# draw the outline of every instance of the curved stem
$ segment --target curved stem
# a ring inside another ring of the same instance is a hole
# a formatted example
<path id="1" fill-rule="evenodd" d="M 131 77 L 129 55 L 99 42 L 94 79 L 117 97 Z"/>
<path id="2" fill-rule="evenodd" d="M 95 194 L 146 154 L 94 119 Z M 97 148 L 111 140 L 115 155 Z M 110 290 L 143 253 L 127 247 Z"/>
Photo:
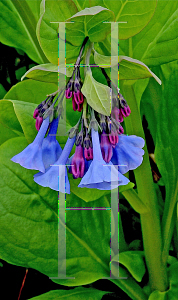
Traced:
<path id="1" fill-rule="evenodd" d="M 85 66 L 87 67 L 87 71 L 90 71 L 91 73 L 90 62 L 90 57 L 93 46 L 94 43 L 90 43 L 86 53 L 85 60 Z"/>

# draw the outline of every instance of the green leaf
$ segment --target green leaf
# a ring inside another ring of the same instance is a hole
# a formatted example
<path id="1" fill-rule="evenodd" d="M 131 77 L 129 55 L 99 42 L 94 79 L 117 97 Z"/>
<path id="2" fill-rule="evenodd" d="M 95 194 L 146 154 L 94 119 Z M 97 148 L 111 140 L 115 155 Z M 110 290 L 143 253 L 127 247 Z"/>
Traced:
<path id="1" fill-rule="evenodd" d="M 82 299 L 91 300 L 89 299 L 96 300 L 100 300 L 104 294 L 108 293 L 109 292 L 102 291 L 92 288 L 77 287 L 77 288 L 70 290 L 54 290 L 36 297 L 31 298 L 28 300 L 52 300 L 64 298 L 65 300 L 65 298 L 69 300 L 84 300 Z"/>
<path id="2" fill-rule="evenodd" d="M 132 188 L 136 185 L 134 183 L 130 182 L 126 185 L 119 186 L 119 192 L 122 193 L 127 190 L 134 189 Z"/>
<path id="3" fill-rule="evenodd" d="M 133 208 L 135 211 L 141 214 L 148 213 L 149 209 L 148 208 L 142 201 L 139 197 L 137 193 L 133 190 L 133 186 L 134 184 L 130 182 L 129 184 L 122 187 L 126 187 L 126 189 L 120 190 L 120 188 L 119 187 L 119 192 L 121 192 L 129 203 Z M 130 188 L 127 188 L 128 185 L 131 185 L 130 186 Z"/>
<path id="4" fill-rule="evenodd" d="M 5 126 L 1 123 L 0 126 L 0 145 L 4 143 L 7 140 L 12 138 L 17 137 L 22 134 L 23 135 L 22 133 L 16 131 Z"/>
<path id="5" fill-rule="evenodd" d="M 125 252 L 121 252 L 119 255 L 119 263 L 126 267 L 133 277 L 139 282 L 141 282 L 144 275 L 146 271 L 144 260 L 144 253 L 141 251 L 127 251 Z"/>
<path id="6" fill-rule="evenodd" d="M 23 133 L 22 127 L 20 125 L 16 115 L 14 111 L 13 103 L 9 101 L 5 100 L 1 100 L 0 103 L 0 122 L 2 126 L 8 129 L 6 130 L 10 130 L 9 133 L 13 131 L 21 133 Z"/>
<path id="7" fill-rule="evenodd" d="M 152 79 L 150 79 L 148 84 L 142 96 L 141 105 L 141 114 L 144 115 L 148 123 L 148 128 L 150 131 L 154 142 L 156 145 L 156 139 L 157 129 L 158 119 L 160 107 L 162 100 L 162 87 L 158 86 L 158 84 Z"/>
<path id="8" fill-rule="evenodd" d="M 23 130 L 23 132 L 28 142 L 31 143 L 35 138 L 37 134 L 37 132 L 35 126 L 35 121 L 36 121 L 33 117 L 33 113 L 36 107 L 36 104 L 34 103 L 30 103 L 22 101 L 12 100 L 10 101 L 13 103 L 14 111 Z"/>
<path id="9" fill-rule="evenodd" d="M 12 99 L 10 100 L 0 100 L 0 119 L 3 126 L 11 130 L 7 132 L 10 134 L 8 138 L 12 137 L 11 138 L 24 133 L 29 143 L 33 141 L 37 133 L 35 126 L 35 119 L 33 119 L 33 114 L 35 107 L 46 98 L 46 95 L 51 93 L 57 90 L 57 85 L 49 83 L 45 83 L 32 80 L 26 80 L 23 82 L 21 82 L 11 88 L 7 94 L 5 95 L 5 99 Z M 16 135 L 12 136 L 12 131 Z M 3 136 L 0 137 L 3 139 Z"/>
<path id="10" fill-rule="evenodd" d="M 92 73 L 91 71 L 87 71 L 85 78 L 84 83 L 81 90 L 83 94 L 86 98 L 89 105 L 96 111 L 100 113 L 105 115 L 109 115 L 110 113 L 110 89 L 109 87 L 98 82 L 93 78 Z"/>
<path id="11" fill-rule="evenodd" d="M 171 200 L 171 195 L 175 192 L 176 176 L 176 171 L 178 167 L 178 161 L 177 150 L 175 146 L 178 142 L 177 134 L 178 126 L 175 121 L 178 117 L 177 100 L 177 90 L 178 70 L 175 70 L 171 75 L 169 79 L 166 83 L 164 91 L 161 98 L 161 103 L 159 111 L 159 117 L 157 123 L 156 147 L 155 152 L 155 159 L 161 174 L 166 185 L 166 198 Z M 169 131 L 166 129 L 169 128 Z"/>
<path id="12" fill-rule="evenodd" d="M 178 42 L 177 44 L 178 39 L 178 35 L 177 31 L 178 25 L 178 8 L 170 17 L 164 25 L 161 30 L 155 37 L 153 41 L 149 45 L 143 57 L 145 63 L 154 66 L 154 65 L 163 64 L 167 62 L 173 61 L 178 59 Z"/>
<path id="13" fill-rule="evenodd" d="M 77 13 L 77 8 L 73 1 L 70 0 L 66 1 L 47 0 L 41 2 L 41 16 L 37 28 L 37 35 L 41 46 L 45 54 L 50 62 L 57 65 L 58 61 L 58 23 L 49 23 L 52 22 L 63 22 L 67 20 L 69 22 L 75 22 L 73 23 L 66 23 L 66 59 L 67 63 L 73 63 L 76 59 L 79 53 L 80 47 L 86 35 L 88 35 L 91 41 L 98 41 L 98 35 L 100 40 L 104 39 L 106 35 L 110 32 L 110 24 L 103 24 L 102 21 L 112 21 L 114 17 L 112 12 L 105 8 L 99 7 L 86 8 L 86 9 Z M 61 33 L 59 33 L 60 40 L 62 40 Z"/>
<path id="14" fill-rule="evenodd" d="M 56 84 L 52 83 L 41 82 L 30 79 L 18 83 L 12 87 L 9 91 L 5 96 L 4 99 L 9 99 L 22 101 L 36 103 L 36 104 L 40 104 L 45 99 L 47 95 L 54 92 L 58 90 L 57 81 Z"/>
<path id="15" fill-rule="evenodd" d="M 40 7 L 40 18 L 37 25 L 37 36 L 41 46 L 45 54 L 49 61 L 55 65 L 59 64 L 58 63 L 58 56 L 60 55 L 58 52 L 58 31 L 59 23 L 49 23 L 52 22 L 64 22 L 77 12 L 77 8 L 72 0 L 65 1 L 53 0 L 42 0 Z M 66 59 L 68 64 L 70 61 L 77 57 L 79 53 L 80 47 L 75 47 L 67 42 L 66 45 Z"/>
<path id="16" fill-rule="evenodd" d="M 26 53 L 34 61 L 39 63 L 43 63 L 47 61 L 45 56 L 40 46 L 36 36 L 36 26 L 39 12 L 40 0 L 32 0 L 34 1 L 26 0 L 2 0 L 0 3 L 0 28 L 1 26 L 0 38 L 1 42 L 9 46 L 18 48 Z"/>
<path id="17" fill-rule="evenodd" d="M 75 46 L 80 46 L 82 43 L 85 37 L 88 36 L 91 42 L 98 42 L 104 40 L 107 34 L 110 33 L 111 28 L 109 23 L 103 24 L 103 20 L 105 22 L 110 22 L 114 21 L 114 16 L 113 12 L 107 9 L 100 6 L 92 6 L 94 7 L 86 8 L 72 16 L 69 20 L 74 22 L 74 24 L 70 24 L 70 23 L 66 25 L 66 32 L 67 40 L 72 44 Z"/>
<path id="18" fill-rule="evenodd" d="M 134 80 L 147 78 L 152 77 L 160 84 L 161 84 L 161 80 L 143 63 L 141 61 L 125 56 L 119 56 L 119 79 L 122 80 Z M 112 65 L 111 62 L 111 57 L 102 55 L 94 51 L 94 57 L 95 63 L 101 67 L 105 68 L 109 68 L 117 65 L 118 63 L 118 57 L 116 56 L 115 55 L 112 59 Z M 117 79 L 118 75 L 117 71 L 114 78 Z"/>
<path id="19" fill-rule="evenodd" d="M 124 56 L 120 56 L 119 58 L 120 64 L 120 70 L 119 75 L 120 73 L 120 79 L 124 79 L 129 80 L 135 79 L 134 80 L 147 78 L 152 77 L 161 85 L 161 81 L 145 64 L 138 60 L 128 57 Z"/>
<path id="20" fill-rule="evenodd" d="M 22 80 L 26 77 L 40 81 L 45 82 L 56 83 L 61 81 L 60 78 L 61 72 L 62 74 L 61 80 L 63 77 L 66 73 L 67 78 L 68 76 L 69 78 L 72 74 L 72 68 L 66 68 L 66 70 L 65 71 L 65 66 L 62 66 L 54 65 L 50 63 L 46 64 L 44 64 L 36 66 L 35 66 L 29 70 L 22 76 L 21 80 Z M 59 73 L 59 77 L 58 79 L 58 75 Z"/>
<path id="21" fill-rule="evenodd" d="M 73 0 L 77 7 L 79 11 L 80 11 L 85 8 L 91 6 L 89 4 L 90 0 Z"/>
<path id="22" fill-rule="evenodd" d="M 90 3 L 91 6 L 96 5 L 100 5 L 106 7 L 114 12 L 115 16 L 115 21 L 122 22 L 128 22 L 126 23 L 120 23 L 119 26 L 119 38 L 120 40 L 125 39 L 127 39 L 139 33 L 149 22 L 153 16 L 154 13 L 156 8 L 157 2 L 157 0 L 154 0 L 150 2 L 148 1 L 141 1 L 143 0 L 135 1 L 130 0 L 126 1 L 121 1 L 109 0 L 111 1 L 103 0 L 91 0 Z"/>
<path id="23" fill-rule="evenodd" d="M 174 146 L 178 144 L 178 138 L 177 134 L 178 126 L 176 121 L 178 117 L 177 98 L 177 90 L 178 86 L 177 82 L 178 78 L 178 70 L 173 71 L 169 78 L 166 82 L 164 90 L 162 94 L 158 120 L 157 125 L 155 156 L 155 160 L 157 164 L 159 170 L 162 176 L 166 189 L 166 195 L 162 220 L 163 240 L 164 244 L 163 251 L 163 257 L 166 261 L 167 258 L 175 224 L 176 220 L 176 213 L 177 191 L 177 174 L 178 162 L 177 147 Z"/>
<path id="24" fill-rule="evenodd" d="M 0 187 L 1 192 L 0 197 L 0 257 L 9 263 L 28 268 L 33 268 L 50 277 L 58 277 L 58 265 L 63 263 L 63 257 L 58 256 L 58 193 L 48 188 L 44 188 L 40 186 L 33 181 L 33 175 L 37 171 L 27 170 L 10 160 L 14 155 L 20 152 L 28 145 L 25 138 L 18 138 L 7 140 L 0 148 L 0 174 L 1 178 Z M 109 276 L 110 236 L 110 212 L 106 210 L 80 210 L 76 211 L 70 210 L 66 210 L 66 273 L 67 277 L 75 277 L 75 279 L 52 279 L 57 283 L 69 286 L 83 285 L 88 284 L 104 277 Z M 66 207 L 86 207 L 86 203 L 72 193 L 66 197 Z M 89 206 L 106 207 L 110 206 L 106 197 L 89 204 Z"/>
<path id="25" fill-rule="evenodd" d="M 6 92 L 6 90 L 4 88 L 2 84 L 0 84 L 0 99 L 1 99 L 5 96 Z"/>
<path id="26" fill-rule="evenodd" d="M 47 95 L 57 90 L 59 88 L 56 84 L 41 82 L 30 79 L 19 83 L 11 88 L 9 92 L 5 96 L 6 99 L 12 99 L 10 100 L 0 100 L 0 115 L 1 123 L 6 127 L 14 131 L 19 135 L 19 133 L 24 133 L 29 143 L 31 143 L 35 137 L 37 133 L 35 126 L 35 119 L 33 119 L 33 113 L 35 108 L 39 104 L 45 99 Z M 66 142 L 67 136 L 66 132 L 73 126 L 76 124 L 81 114 L 78 112 L 73 113 L 71 99 L 67 99 L 66 104 L 66 120 L 61 118 L 59 123 L 58 130 L 58 134 L 60 131 L 60 136 L 57 138 L 61 146 Z"/>
<path id="27" fill-rule="evenodd" d="M 178 5 L 178 1 L 166 1 L 158 0 L 157 8 L 153 17 L 148 25 L 137 35 L 132 38 L 133 53 L 133 57 L 143 61 L 146 65 L 151 66 L 155 66 L 166 63 L 172 61 L 177 58 L 177 36 L 177 20 L 176 20 Z M 120 42 L 120 46 L 124 51 L 125 55 L 129 55 L 129 44 Z"/>

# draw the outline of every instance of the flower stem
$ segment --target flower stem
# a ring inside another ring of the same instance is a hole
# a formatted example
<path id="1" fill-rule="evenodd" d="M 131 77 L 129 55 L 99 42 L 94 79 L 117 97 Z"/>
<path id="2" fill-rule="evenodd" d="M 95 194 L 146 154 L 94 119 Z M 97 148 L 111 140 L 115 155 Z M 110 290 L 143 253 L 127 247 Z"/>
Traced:
<path id="1" fill-rule="evenodd" d="M 87 116 L 87 112 L 86 114 L 87 107 L 87 103 L 86 99 L 84 99 L 83 108 L 83 118 L 85 127 L 88 128 L 89 126 L 88 127 Z"/>
<path id="2" fill-rule="evenodd" d="M 136 180 L 138 192 L 138 195 L 143 202 L 150 208 L 150 212 L 141 213 L 141 220 L 142 232 L 145 255 L 146 263 L 148 268 L 150 285 L 152 290 L 166 291 L 168 285 L 167 278 L 166 264 L 162 260 L 162 245 L 161 228 L 159 210 L 156 195 L 154 188 L 149 159 L 148 152 L 145 146 L 145 150 L 144 159 L 142 165 L 135 170 L 134 173 Z M 129 84 L 124 83 L 124 87 L 123 90 L 125 98 L 128 99 L 131 110 L 131 115 L 127 118 L 125 120 L 126 129 L 128 134 L 135 134 L 144 138 L 144 134 L 142 126 L 141 119 L 136 100 L 133 87 L 132 82 Z"/>
<path id="3" fill-rule="evenodd" d="M 83 42 L 80 50 L 79 55 L 75 64 L 75 69 L 79 64 L 80 66 L 80 63 L 83 51 L 87 42 L 88 42 L 89 37 L 88 36 L 86 37 L 85 38 Z"/>
<path id="4" fill-rule="evenodd" d="M 85 60 L 85 66 L 87 67 L 87 71 L 90 71 L 91 73 L 90 62 L 90 57 L 93 46 L 94 43 L 90 43 L 86 53 Z"/>

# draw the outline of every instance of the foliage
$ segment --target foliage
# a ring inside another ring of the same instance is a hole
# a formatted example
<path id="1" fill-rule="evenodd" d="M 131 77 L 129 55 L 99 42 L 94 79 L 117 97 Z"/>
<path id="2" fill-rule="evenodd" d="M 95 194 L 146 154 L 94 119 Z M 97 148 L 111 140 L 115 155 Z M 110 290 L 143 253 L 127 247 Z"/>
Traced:
<path id="1" fill-rule="evenodd" d="M 119 231 L 120 249 L 124 249 L 119 256 L 119 275 L 128 279 L 109 278 L 110 266 L 114 266 L 116 276 L 118 268 L 118 260 L 117 256 L 110 262 L 110 221 L 110 210 L 66 210 L 66 275 L 76 279 L 51 279 L 56 283 L 76 288 L 68 290 L 56 290 L 30 299 L 101 299 L 106 292 L 89 287 L 82 287 L 105 277 L 112 281 L 132 299 L 165 299 L 172 300 L 177 298 L 177 259 L 169 266 L 168 259 L 170 248 L 176 257 L 178 246 L 176 208 L 178 187 L 177 182 L 177 121 L 178 111 L 177 107 L 178 57 L 177 45 L 178 35 L 178 2 L 165 0 L 142 1 L 70 0 L 1 0 L 0 5 L 1 42 L 27 54 L 37 65 L 23 72 L 22 81 L 13 86 L 0 101 L 0 173 L 1 177 L 0 188 L 0 257 L 11 264 L 34 269 L 50 277 L 58 277 L 58 264 L 64 264 L 64 258 L 58 255 L 58 195 L 56 191 L 37 185 L 33 179 L 34 171 L 25 169 L 9 160 L 15 155 L 23 150 L 36 137 L 35 122 L 32 115 L 36 107 L 51 93 L 60 88 L 66 71 L 67 82 L 72 73 L 72 66 L 76 60 L 85 36 L 90 37 L 85 49 L 91 47 L 89 63 L 95 66 L 81 72 L 83 84 L 82 91 L 91 107 L 98 112 L 106 115 L 110 115 L 110 89 L 106 84 L 106 80 L 99 67 L 104 65 L 106 73 L 110 76 L 111 35 L 109 22 L 128 22 L 119 24 L 119 70 L 120 88 L 131 109 L 131 114 L 124 123 L 125 133 L 140 136 L 146 140 L 145 153 L 143 163 L 139 168 L 125 175 L 135 181 L 118 188 L 121 205 L 120 214 L 131 205 L 134 218 L 139 214 L 143 240 L 143 249 L 129 250 L 125 227 L 122 231 L 122 222 L 120 218 Z M 69 174 L 71 193 L 66 195 L 66 207 L 110 207 L 110 191 L 77 187 L 80 181 Z M 66 129 L 71 129 L 78 121 L 81 113 L 73 111 L 70 99 L 66 99 L 66 123 L 60 122 L 58 141 L 63 149 L 67 139 Z M 161 175 L 161 180 L 154 184 L 147 149 L 150 140 L 144 134 L 142 119 L 143 115 L 147 120 L 148 128 L 153 140 L 153 149 L 155 161 Z M 66 22 L 66 68 L 57 60 L 60 53 L 58 46 L 58 39 L 62 39 L 62 33 L 58 31 L 58 22 Z M 160 195 L 161 186 L 165 186 L 166 194 Z M 112 61 L 115 68 L 118 63 L 117 55 Z M 145 274 L 150 278 L 146 286 L 144 280 Z M 81 61 L 85 65 L 86 50 Z M 115 72 L 116 81 L 119 73 Z M 129 204 L 125 204 L 126 199 Z"/>

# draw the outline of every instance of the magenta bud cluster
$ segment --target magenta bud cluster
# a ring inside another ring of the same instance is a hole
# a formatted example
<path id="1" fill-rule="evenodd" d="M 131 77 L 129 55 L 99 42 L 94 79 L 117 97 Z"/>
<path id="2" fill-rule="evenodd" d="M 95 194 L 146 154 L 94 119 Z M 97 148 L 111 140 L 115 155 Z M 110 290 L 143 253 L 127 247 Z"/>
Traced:
<path id="1" fill-rule="evenodd" d="M 83 108 L 84 97 L 81 91 L 82 84 L 81 82 L 79 66 L 80 68 L 79 64 L 77 67 L 75 66 L 73 73 L 66 86 L 65 95 L 67 99 L 73 98 L 72 99 L 72 106 L 74 111 L 78 110 L 80 113 Z M 75 80 L 74 78 L 75 75 Z"/>

